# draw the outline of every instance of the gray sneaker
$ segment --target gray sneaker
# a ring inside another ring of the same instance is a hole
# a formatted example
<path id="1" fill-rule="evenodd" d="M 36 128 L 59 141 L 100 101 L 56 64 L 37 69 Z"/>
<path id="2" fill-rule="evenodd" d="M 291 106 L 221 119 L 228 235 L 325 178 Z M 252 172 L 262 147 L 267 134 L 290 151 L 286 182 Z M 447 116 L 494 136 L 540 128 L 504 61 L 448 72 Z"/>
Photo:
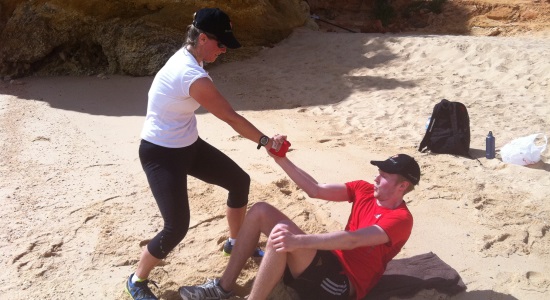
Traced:
<path id="1" fill-rule="evenodd" d="M 233 293 L 224 291 L 219 285 L 219 279 L 215 279 L 213 280 L 208 280 L 205 284 L 197 286 L 184 286 L 180 287 L 179 292 L 180 295 L 183 300 L 216 300 L 229 299 Z"/>

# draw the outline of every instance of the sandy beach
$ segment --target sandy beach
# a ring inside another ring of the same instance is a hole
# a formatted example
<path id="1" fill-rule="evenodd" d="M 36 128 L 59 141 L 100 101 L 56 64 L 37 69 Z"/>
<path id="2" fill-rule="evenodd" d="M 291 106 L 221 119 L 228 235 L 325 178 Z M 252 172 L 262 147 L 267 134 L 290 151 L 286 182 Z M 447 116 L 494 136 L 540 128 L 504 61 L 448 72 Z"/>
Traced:
<path id="1" fill-rule="evenodd" d="M 272 48 L 266 48 L 250 59 L 208 67 L 212 79 L 236 110 L 267 134 L 285 133 L 293 144 L 288 157 L 323 183 L 341 183 L 358 179 L 372 181 L 378 170 L 369 163 L 401 152 L 414 156 L 423 169 L 419 187 L 405 199 L 415 219 L 412 235 L 397 259 L 432 252 L 458 272 L 468 289 L 453 298 L 433 290 L 423 290 L 412 299 L 508 300 L 550 299 L 550 155 L 547 149 L 538 163 L 527 166 L 510 165 L 500 160 L 499 149 L 513 139 L 535 133 L 550 134 L 550 36 L 498 37 L 331 33 L 300 29 Z M 141 247 L 162 227 L 162 221 L 138 159 L 139 136 L 146 109 L 148 90 L 153 77 L 102 76 L 78 77 L 30 77 L 0 82 L 0 175 L 0 268 L 0 299 L 131 299 L 123 292 L 126 278 L 136 267 Z M 308 233 L 342 230 L 350 210 L 350 203 L 335 204 L 308 198 L 264 152 L 203 109 L 198 115 L 200 137 L 220 148 L 252 176 L 249 205 L 262 200 L 279 207 Z M 227 236 L 224 190 L 190 178 L 191 228 L 186 238 L 150 276 L 159 284 L 154 290 L 161 299 L 179 299 L 177 287 L 220 276 L 228 259 L 219 252 Z M 452 155 L 421 153 L 417 150 L 434 105 L 443 98 L 464 103 L 470 114 L 472 159 Z M 250 259 L 238 282 L 242 287 L 235 299 L 243 299 L 255 276 L 259 262 Z M 497 159 L 485 159 L 485 137 L 490 130 L 496 137 Z"/>

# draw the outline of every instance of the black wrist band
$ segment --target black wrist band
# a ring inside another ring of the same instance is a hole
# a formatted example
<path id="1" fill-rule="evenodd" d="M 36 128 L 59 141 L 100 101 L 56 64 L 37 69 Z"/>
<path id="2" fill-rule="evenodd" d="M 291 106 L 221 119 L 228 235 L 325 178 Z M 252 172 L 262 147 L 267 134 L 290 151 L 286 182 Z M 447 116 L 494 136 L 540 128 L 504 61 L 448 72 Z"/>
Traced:
<path id="1" fill-rule="evenodd" d="M 270 139 L 266 136 L 264 135 L 260 137 L 257 147 L 257 149 L 259 149 L 263 146 L 266 146 L 268 144 L 269 140 Z"/>

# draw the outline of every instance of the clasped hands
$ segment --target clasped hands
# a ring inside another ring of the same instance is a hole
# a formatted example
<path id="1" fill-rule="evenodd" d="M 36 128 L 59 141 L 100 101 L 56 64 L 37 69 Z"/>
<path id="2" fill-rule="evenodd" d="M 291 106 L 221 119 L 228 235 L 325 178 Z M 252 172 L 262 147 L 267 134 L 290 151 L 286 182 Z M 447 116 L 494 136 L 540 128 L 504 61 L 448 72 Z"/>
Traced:
<path id="1" fill-rule="evenodd" d="M 285 157 L 286 153 L 291 145 L 290 142 L 286 140 L 287 136 L 285 135 L 284 135 L 277 134 L 272 137 L 272 144 L 270 149 L 269 150 L 270 155 L 272 156 Z"/>

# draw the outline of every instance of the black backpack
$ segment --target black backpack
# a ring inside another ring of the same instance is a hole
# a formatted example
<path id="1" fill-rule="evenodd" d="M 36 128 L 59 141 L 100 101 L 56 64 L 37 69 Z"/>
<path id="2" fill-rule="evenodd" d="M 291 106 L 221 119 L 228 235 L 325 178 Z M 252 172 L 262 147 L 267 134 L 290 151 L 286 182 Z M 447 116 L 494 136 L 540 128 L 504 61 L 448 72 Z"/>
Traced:
<path id="1" fill-rule="evenodd" d="M 453 102 L 443 99 L 441 102 L 435 105 L 433 111 L 429 124 L 424 137 L 421 142 L 418 150 L 422 152 L 429 150 L 433 153 L 438 153 L 453 154 L 462 156 L 471 157 L 469 153 L 470 143 L 470 135 L 469 116 L 465 105 L 459 102 Z"/>

